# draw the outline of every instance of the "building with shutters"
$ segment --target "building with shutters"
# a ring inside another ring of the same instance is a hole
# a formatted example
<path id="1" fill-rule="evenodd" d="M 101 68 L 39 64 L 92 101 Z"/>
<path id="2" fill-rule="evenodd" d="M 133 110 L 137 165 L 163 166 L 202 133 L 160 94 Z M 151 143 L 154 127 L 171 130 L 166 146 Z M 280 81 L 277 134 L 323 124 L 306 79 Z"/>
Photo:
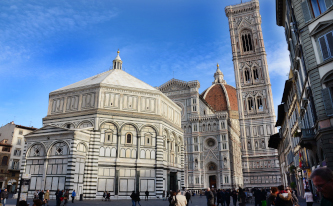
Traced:
<path id="1" fill-rule="evenodd" d="M 296 118 L 290 115 L 286 116 L 290 119 L 296 119 L 296 124 L 298 128 L 289 128 L 293 129 L 290 134 L 295 138 L 299 138 L 299 142 L 297 146 L 300 152 L 294 154 L 294 163 L 296 167 L 296 179 L 304 180 L 307 185 L 299 184 L 300 191 L 305 187 L 313 189 L 309 176 L 316 167 L 327 166 L 333 169 L 333 153 L 331 150 L 333 143 L 332 139 L 333 133 L 333 104 L 332 100 L 333 76 L 333 0 L 304 0 L 300 1 L 292 0 L 276 0 L 276 21 L 278 26 L 283 26 L 285 30 L 285 35 L 290 55 L 291 70 L 292 76 L 291 80 L 295 83 L 296 96 L 291 100 L 281 102 L 286 105 L 284 112 L 292 111 L 292 108 L 288 108 L 291 102 L 296 102 Z M 281 126 L 280 133 L 271 137 L 273 149 L 283 137 L 284 126 L 277 124 L 277 126 Z M 279 117 L 280 115 L 280 105 L 279 107 Z"/>
<path id="2" fill-rule="evenodd" d="M 275 133 L 275 114 L 271 86 L 261 25 L 261 17 L 259 11 L 259 0 L 252 0 L 245 3 L 225 7 L 225 12 L 228 19 L 234 67 L 236 86 L 236 94 L 238 106 L 240 129 L 240 136 L 242 147 L 243 178 L 245 187 L 272 187 L 281 184 L 281 175 L 279 169 L 279 163 L 277 150 L 268 147 L 269 136 Z"/>
<path id="3" fill-rule="evenodd" d="M 19 125 L 15 124 L 13 121 L 1 127 L 0 128 L 0 141 L 2 144 L 2 148 L 0 148 L 0 152 L 1 154 L 0 159 L 1 163 L 0 180 L 0 188 L 6 188 L 10 192 L 15 192 L 19 185 L 20 171 L 21 166 L 23 157 L 23 153 L 25 142 L 24 136 L 31 132 L 36 130 L 36 128 Z"/>
<path id="4" fill-rule="evenodd" d="M 34 190 L 50 190 L 51 198 L 57 189 L 63 189 L 76 190 L 79 197 L 82 193 L 85 199 L 102 198 L 104 190 L 110 192 L 112 198 L 128 198 L 133 191 L 139 192 L 142 196 L 148 189 L 150 196 L 162 198 L 163 191 L 176 190 L 184 187 L 184 147 L 183 132 L 181 128 L 181 108 L 160 91 L 136 78 L 122 70 L 122 61 L 118 53 L 111 70 L 102 73 L 62 88 L 51 92 L 49 96 L 49 105 L 47 115 L 43 120 L 43 127 L 25 136 L 26 142 L 23 165 L 20 173 L 31 174 L 31 181 L 28 194 L 32 197 Z"/>
<path id="5" fill-rule="evenodd" d="M 214 75 L 214 80 L 211 86 L 201 93 L 199 93 L 200 83 L 196 81 L 187 82 L 175 79 L 172 79 L 158 88 L 160 90 L 182 108 L 181 118 L 182 120 L 182 127 L 184 131 L 185 151 L 185 186 L 187 189 L 200 190 L 208 187 L 213 188 L 227 189 L 243 187 L 243 182 L 240 138 L 238 108 L 236 92 L 235 88 L 227 84 L 221 71 L 218 64 L 217 69 Z"/>

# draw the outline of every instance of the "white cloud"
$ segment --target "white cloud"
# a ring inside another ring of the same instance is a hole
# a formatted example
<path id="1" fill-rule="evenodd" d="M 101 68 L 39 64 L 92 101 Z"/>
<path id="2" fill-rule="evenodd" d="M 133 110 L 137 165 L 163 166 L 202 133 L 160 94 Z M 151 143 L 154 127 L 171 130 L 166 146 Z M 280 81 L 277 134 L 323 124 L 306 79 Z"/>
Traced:
<path id="1" fill-rule="evenodd" d="M 69 32 L 85 28 L 90 25 L 100 23 L 111 19 L 118 15 L 117 9 L 104 6 L 96 5 L 94 3 L 73 1 L 60 1 L 56 3 L 51 3 L 47 1 L 29 1 L 29 4 L 24 1 L 9 1 L 0 5 L 1 14 L 0 17 L 0 24 L 2 25 L 0 29 L 0 50 L 2 51 L 0 57 L 0 62 L 11 59 L 27 58 L 41 49 L 42 44 L 49 39 L 54 38 L 61 32 Z M 84 7 L 80 6 L 84 3 Z M 40 45 L 36 44 L 37 41 Z"/>
<path id="2" fill-rule="evenodd" d="M 272 44 L 274 45 L 267 45 L 266 50 L 267 55 L 268 67 L 270 75 L 286 76 L 289 72 L 290 68 L 290 65 L 289 52 L 285 43 L 286 42 L 276 43 L 276 42 Z"/>

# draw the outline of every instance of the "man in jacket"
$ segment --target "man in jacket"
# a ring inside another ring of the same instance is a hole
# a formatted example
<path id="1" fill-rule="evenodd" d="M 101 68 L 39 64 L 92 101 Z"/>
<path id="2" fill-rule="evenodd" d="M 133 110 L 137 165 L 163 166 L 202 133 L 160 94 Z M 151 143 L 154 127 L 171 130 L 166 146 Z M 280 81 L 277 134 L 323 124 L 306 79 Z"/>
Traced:
<path id="1" fill-rule="evenodd" d="M 311 175 L 311 178 L 318 191 L 322 193 L 322 195 L 321 206 L 333 206 L 333 174 L 331 169 L 322 167 L 323 168 L 319 168 L 313 171 Z"/>
<path id="2" fill-rule="evenodd" d="M 187 205 L 187 201 L 184 195 L 182 195 L 180 189 L 179 191 L 178 189 L 177 194 L 175 197 L 176 202 L 175 206 L 185 206 Z"/>
<path id="3" fill-rule="evenodd" d="M 187 202 L 187 206 L 189 205 L 189 202 L 191 198 L 191 194 L 190 191 L 187 191 L 185 195 Z"/>
<path id="4" fill-rule="evenodd" d="M 3 206 L 7 205 L 6 204 L 6 200 L 8 199 L 8 193 L 7 189 L 4 189 L 4 191 L 2 191 L 1 196 L 1 198 Z"/>
<path id="5" fill-rule="evenodd" d="M 214 204 L 214 195 L 212 191 L 211 192 L 210 188 L 207 188 L 206 194 L 207 202 L 207 206 L 213 206 Z"/>
<path id="6" fill-rule="evenodd" d="M 76 196 L 76 193 L 74 189 L 71 196 L 72 196 L 72 203 L 74 203 L 74 200 Z"/>
<path id="7" fill-rule="evenodd" d="M 277 195 L 279 192 L 277 188 L 276 187 L 272 187 L 271 190 L 271 192 L 267 199 L 267 206 L 272 206 L 272 205 L 274 206 L 275 204 L 276 199 Z"/>

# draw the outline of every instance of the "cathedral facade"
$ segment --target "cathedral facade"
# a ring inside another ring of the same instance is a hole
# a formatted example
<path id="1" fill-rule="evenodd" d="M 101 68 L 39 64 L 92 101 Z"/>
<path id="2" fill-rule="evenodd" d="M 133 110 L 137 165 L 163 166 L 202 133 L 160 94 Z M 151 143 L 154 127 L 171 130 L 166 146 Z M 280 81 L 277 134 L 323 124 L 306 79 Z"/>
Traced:
<path id="1" fill-rule="evenodd" d="M 182 108 L 182 126 L 184 131 L 185 151 L 185 187 L 189 189 L 202 189 L 207 187 L 228 189 L 230 188 L 243 187 L 243 183 L 240 134 L 236 88 L 226 84 L 218 65 L 214 78 L 213 84 L 200 95 L 198 91 L 200 85 L 198 81 L 185 82 L 180 80 L 172 79 L 158 88 Z"/>
<path id="2" fill-rule="evenodd" d="M 243 178 L 245 187 L 269 187 L 281 184 L 281 178 L 279 168 L 279 162 L 277 156 L 277 151 L 268 147 L 268 142 L 270 135 L 275 133 L 275 114 L 271 86 L 261 26 L 261 17 L 259 11 L 259 0 L 252 0 L 248 2 L 232 6 L 228 6 L 224 9 L 229 21 L 229 27 L 234 67 L 238 104 L 240 128 L 242 146 Z"/>
<path id="3" fill-rule="evenodd" d="M 43 120 L 43 127 L 25 136 L 26 140 L 26 146 L 21 173 L 26 174 L 31 174 L 31 181 L 29 189 L 29 196 L 36 190 L 50 190 L 51 197 L 59 189 L 76 190 L 78 195 L 83 194 L 85 199 L 101 198 L 104 191 L 110 192 L 112 198 L 128 198 L 132 191 L 140 191 L 142 196 L 148 190 L 151 196 L 162 197 L 163 191 L 182 189 L 184 185 L 184 146 L 183 131 L 181 127 L 181 108 L 157 89 L 141 81 L 122 70 L 122 63 L 119 54 L 113 62 L 113 69 L 62 88 L 50 93 L 48 114 Z"/>

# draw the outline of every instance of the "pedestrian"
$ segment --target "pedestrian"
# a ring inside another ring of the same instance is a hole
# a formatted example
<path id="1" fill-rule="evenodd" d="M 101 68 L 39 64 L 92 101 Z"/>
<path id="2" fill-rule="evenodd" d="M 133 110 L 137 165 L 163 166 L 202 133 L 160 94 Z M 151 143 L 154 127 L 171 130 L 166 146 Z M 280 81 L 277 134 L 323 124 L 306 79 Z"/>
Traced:
<path id="1" fill-rule="evenodd" d="M 107 192 L 106 197 L 107 201 L 111 201 L 110 198 L 111 194 L 110 196 L 110 192 Z"/>
<path id="2" fill-rule="evenodd" d="M 207 206 L 213 206 L 214 204 L 214 195 L 212 191 L 211 192 L 210 188 L 207 188 L 206 195 L 207 202 Z"/>
<path id="3" fill-rule="evenodd" d="M 214 196 L 214 206 L 216 204 L 217 198 L 217 191 L 214 189 L 211 190 Z"/>
<path id="4" fill-rule="evenodd" d="M 105 190 L 103 193 L 103 196 L 102 201 L 105 200 L 106 202 L 106 198 L 107 194 Z"/>
<path id="5" fill-rule="evenodd" d="M 222 205 L 220 206 L 224 206 L 222 204 L 222 192 L 219 188 L 216 195 L 217 197 L 216 196 L 217 200 L 217 206 Z"/>
<path id="6" fill-rule="evenodd" d="M 58 188 L 55 194 L 56 200 L 56 206 L 60 206 L 60 202 L 59 195 L 58 195 L 60 191 L 59 190 Z"/>
<path id="7" fill-rule="evenodd" d="M 261 191 L 261 204 L 262 206 L 266 206 L 266 202 L 267 194 L 266 190 L 263 188 Z"/>
<path id="8" fill-rule="evenodd" d="M 166 198 L 165 197 L 165 190 L 163 190 L 162 196 L 163 202 Z"/>
<path id="9" fill-rule="evenodd" d="M 191 194 L 188 190 L 185 195 L 187 202 L 187 206 L 188 206 L 191 198 Z"/>
<path id="10" fill-rule="evenodd" d="M 261 204 L 262 198 L 262 194 L 260 190 L 256 188 L 254 188 L 255 192 L 254 190 L 255 204 L 255 206 L 263 206 L 261 205 L 262 203 Z"/>
<path id="11" fill-rule="evenodd" d="M 236 190 L 233 190 L 233 191 L 231 195 L 233 199 L 233 206 L 236 206 L 238 194 L 237 194 Z"/>
<path id="12" fill-rule="evenodd" d="M 168 200 L 169 202 L 169 206 L 175 206 L 176 202 L 176 199 L 174 197 L 176 196 L 176 192 L 170 191 Z"/>
<path id="13" fill-rule="evenodd" d="M 291 195 L 290 191 L 284 190 L 284 186 L 282 185 L 278 186 L 278 188 L 279 192 L 276 199 L 276 206 L 293 206 L 293 204 L 291 200 Z"/>
<path id="14" fill-rule="evenodd" d="M 307 190 L 306 188 L 305 192 L 304 197 L 306 200 L 307 206 L 312 206 L 313 204 L 313 195 L 308 188 Z"/>
<path id="15" fill-rule="evenodd" d="M 43 201 L 44 199 L 43 195 L 44 197 L 44 190 L 43 190 L 38 193 L 39 199 Z"/>
<path id="16" fill-rule="evenodd" d="M 130 197 L 132 200 L 132 206 L 136 206 L 136 196 L 135 191 L 132 191 L 132 195 L 131 193 Z"/>
<path id="17" fill-rule="evenodd" d="M 274 206 L 275 204 L 276 199 L 278 192 L 278 188 L 276 187 L 272 187 L 271 190 L 271 192 L 266 201 L 267 205 L 268 206 L 272 206 L 272 205 Z"/>
<path id="18" fill-rule="evenodd" d="M 34 195 L 34 199 L 38 199 L 38 194 L 37 190 L 35 190 Z"/>
<path id="19" fill-rule="evenodd" d="M 148 201 L 149 193 L 148 189 L 147 191 L 146 189 L 145 196 L 145 201 Z"/>
<path id="20" fill-rule="evenodd" d="M 182 191 L 178 190 L 176 195 L 174 196 L 172 201 L 173 201 L 175 206 L 185 206 L 187 205 L 187 201 L 185 196 L 181 194 L 181 192 Z"/>
<path id="21" fill-rule="evenodd" d="M 292 192 L 294 191 L 289 188 L 291 187 L 287 187 L 286 190 L 288 192 L 290 192 L 291 196 L 291 200 L 292 204 L 298 206 L 299 205 L 297 196 Z"/>
<path id="22" fill-rule="evenodd" d="M 314 184 L 318 191 L 322 193 L 321 206 L 328 205 L 328 206 L 332 206 L 333 204 L 333 175 L 332 170 L 326 167 L 322 167 L 317 169 L 312 172 L 311 176 L 310 176 Z"/>
<path id="23" fill-rule="evenodd" d="M 44 195 L 44 205 L 47 204 L 47 206 L 50 205 L 48 203 L 50 199 L 50 194 L 48 189 Z"/>
<path id="24" fill-rule="evenodd" d="M 136 200 L 135 201 L 141 206 L 140 201 L 141 200 L 140 197 L 140 192 L 138 191 L 137 190 L 136 197 L 135 196 Z"/>
<path id="25" fill-rule="evenodd" d="M 7 189 L 4 189 L 4 191 L 2 191 L 1 195 L 1 199 L 3 206 L 7 205 L 6 204 L 7 198 L 8 200 L 8 193 Z"/>
<path id="26" fill-rule="evenodd" d="M 230 191 L 231 190 L 227 190 L 225 193 L 225 198 L 226 206 L 230 206 L 230 194 L 231 196 Z"/>
<path id="27" fill-rule="evenodd" d="M 72 198 L 72 203 L 74 203 L 74 200 L 76 196 L 76 193 L 74 189 L 71 196 Z"/>
<path id="28" fill-rule="evenodd" d="M 66 206 L 68 202 L 69 195 L 69 191 L 68 188 L 65 192 L 64 197 L 64 206 Z"/>
<path id="29" fill-rule="evenodd" d="M 239 206 L 245 206 L 246 202 L 246 196 L 244 190 L 241 188 L 239 188 L 238 196 Z"/>

